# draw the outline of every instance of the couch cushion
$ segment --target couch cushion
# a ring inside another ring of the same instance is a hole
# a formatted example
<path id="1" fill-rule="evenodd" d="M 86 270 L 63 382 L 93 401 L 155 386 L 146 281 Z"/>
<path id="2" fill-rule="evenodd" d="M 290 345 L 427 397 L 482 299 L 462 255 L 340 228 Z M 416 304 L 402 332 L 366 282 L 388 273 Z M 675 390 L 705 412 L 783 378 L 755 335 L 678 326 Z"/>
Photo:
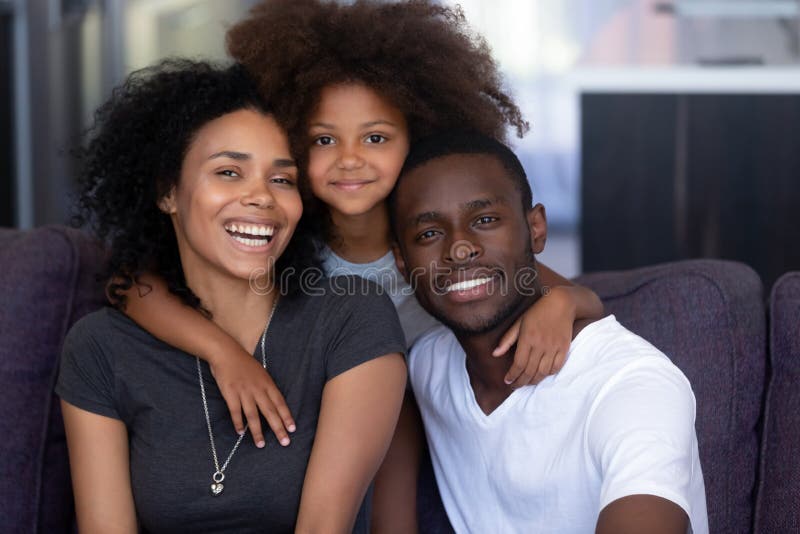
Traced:
<path id="1" fill-rule="evenodd" d="M 800 271 L 784 274 L 773 286 L 770 302 L 770 348 L 771 376 L 767 392 L 762 445 L 760 478 L 756 509 L 755 533 L 800 532 Z"/>
<path id="2" fill-rule="evenodd" d="M 61 344 L 66 331 L 78 318 L 101 304 L 103 297 L 95 277 L 101 258 L 100 251 L 81 232 L 61 227 L 47 227 L 25 232 L 0 228 L 0 340 L 0 389 L 5 399 L 0 405 L 0 493 L 0 515 L 3 519 L 3 532 L 71 532 L 73 513 L 66 447 L 61 416 L 53 390 Z"/>
<path id="3" fill-rule="evenodd" d="M 607 312 L 615 314 L 621 323 L 665 352 L 690 380 L 697 400 L 696 426 L 707 494 L 710 531 L 730 533 L 751 532 L 753 497 L 758 457 L 758 439 L 757 426 L 762 404 L 766 355 L 765 324 L 761 281 L 752 269 L 740 263 L 710 260 L 690 260 L 626 271 L 589 274 L 575 280 L 595 290 L 604 302 Z"/>

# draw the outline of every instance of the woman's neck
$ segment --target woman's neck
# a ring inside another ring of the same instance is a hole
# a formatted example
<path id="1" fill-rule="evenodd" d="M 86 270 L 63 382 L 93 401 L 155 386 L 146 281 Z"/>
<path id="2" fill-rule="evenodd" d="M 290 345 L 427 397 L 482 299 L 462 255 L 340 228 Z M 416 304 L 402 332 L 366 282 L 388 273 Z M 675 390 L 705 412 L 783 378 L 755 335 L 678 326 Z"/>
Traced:
<path id="1" fill-rule="evenodd" d="M 204 272 L 194 276 L 186 272 L 187 284 L 201 301 L 203 306 L 212 313 L 212 321 L 237 341 L 248 351 L 252 352 L 263 330 L 265 322 L 278 295 L 277 288 L 271 288 L 268 292 L 254 289 L 268 287 L 266 283 L 251 284 L 249 281 L 222 276 L 215 273 Z"/>
<path id="2" fill-rule="evenodd" d="M 355 215 L 346 215 L 331 209 L 331 217 L 333 225 L 333 238 L 329 245 L 336 254 L 347 261 L 354 263 L 367 263 L 375 261 L 382 257 L 390 250 L 391 244 L 387 207 L 385 202 L 381 202 L 366 213 Z"/>

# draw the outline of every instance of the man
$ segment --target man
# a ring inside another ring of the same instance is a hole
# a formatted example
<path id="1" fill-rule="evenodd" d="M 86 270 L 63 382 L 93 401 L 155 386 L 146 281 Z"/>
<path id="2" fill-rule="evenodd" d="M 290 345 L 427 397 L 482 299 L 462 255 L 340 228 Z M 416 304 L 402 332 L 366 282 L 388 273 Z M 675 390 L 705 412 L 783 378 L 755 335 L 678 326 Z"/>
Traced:
<path id="1" fill-rule="evenodd" d="M 408 362 L 410 378 L 423 418 L 437 480 L 448 516 L 457 532 L 659 533 L 708 532 L 704 487 L 694 428 L 695 400 L 687 379 L 659 350 L 624 328 L 611 316 L 595 322 L 575 324 L 573 341 L 564 369 L 535 386 L 513 390 L 503 380 L 512 358 L 491 356 L 503 333 L 543 292 L 536 277 L 535 254 L 543 250 L 546 237 L 546 216 L 542 204 L 533 205 L 531 190 L 518 159 L 505 145 L 476 134 L 456 133 L 433 136 L 412 148 L 389 204 L 398 243 L 395 253 L 400 270 L 410 281 L 422 306 L 446 326 L 428 332 L 412 349 Z"/>

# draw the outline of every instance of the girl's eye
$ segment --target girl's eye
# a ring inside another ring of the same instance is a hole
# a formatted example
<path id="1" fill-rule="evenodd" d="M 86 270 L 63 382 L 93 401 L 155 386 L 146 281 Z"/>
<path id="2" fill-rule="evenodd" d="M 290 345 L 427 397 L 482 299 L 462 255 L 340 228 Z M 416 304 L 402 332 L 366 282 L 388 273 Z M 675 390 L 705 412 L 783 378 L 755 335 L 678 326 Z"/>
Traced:
<path id="1" fill-rule="evenodd" d="M 497 221 L 498 219 L 497 217 L 489 216 L 481 216 L 476 219 L 476 224 L 488 224 Z"/>
<path id="2" fill-rule="evenodd" d="M 221 175 L 230 178 L 235 178 L 240 176 L 239 173 L 233 170 L 229 169 L 225 169 L 220 171 L 216 174 Z"/>
<path id="3" fill-rule="evenodd" d="M 378 134 L 372 134 L 368 136 L 367 135 L 366 142 L 372 144 L 377 144 L 385 142 L 388 140 L 385 136 Z"/>
<path id="4" fill-rule="evenodd" d="M 326 146 L 334 144 L 334 139 L 330 136 L 325 135 L 317 137 L 314 141 L 314 144 L 322 146 Z"/>

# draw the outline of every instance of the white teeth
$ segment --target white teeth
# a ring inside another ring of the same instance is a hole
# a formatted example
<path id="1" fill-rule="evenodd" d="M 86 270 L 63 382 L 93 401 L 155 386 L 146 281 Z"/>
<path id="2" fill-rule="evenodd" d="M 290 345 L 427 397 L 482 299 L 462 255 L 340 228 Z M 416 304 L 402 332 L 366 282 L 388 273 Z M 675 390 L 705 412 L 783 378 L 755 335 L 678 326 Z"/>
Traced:
<path id="1" fill-rule="evenodd" d="M 457 283 L 453 284 L 447 288 L 447 292 L 462 291 L 474 288 L 489 282 L 490 278 L 478 278 L 471 280 Z"/>
<path id="2" fill-rule="evenodd" d="M 232 236 L 235 240 L 247 246 L 256 247 L 264 246 L 268 244 L 270 240 L 262 239 L 252 239 L 244 238 L 237 236 Z"/>
<path id="3" fill-rule="evenodd" d="M 272 236 L 274 233 L 274 227 L 267 225 L 253 225 L 233 224 L 225 225 L 225 229 L 229 232 L 249 235 L 250 236 Z"/>

